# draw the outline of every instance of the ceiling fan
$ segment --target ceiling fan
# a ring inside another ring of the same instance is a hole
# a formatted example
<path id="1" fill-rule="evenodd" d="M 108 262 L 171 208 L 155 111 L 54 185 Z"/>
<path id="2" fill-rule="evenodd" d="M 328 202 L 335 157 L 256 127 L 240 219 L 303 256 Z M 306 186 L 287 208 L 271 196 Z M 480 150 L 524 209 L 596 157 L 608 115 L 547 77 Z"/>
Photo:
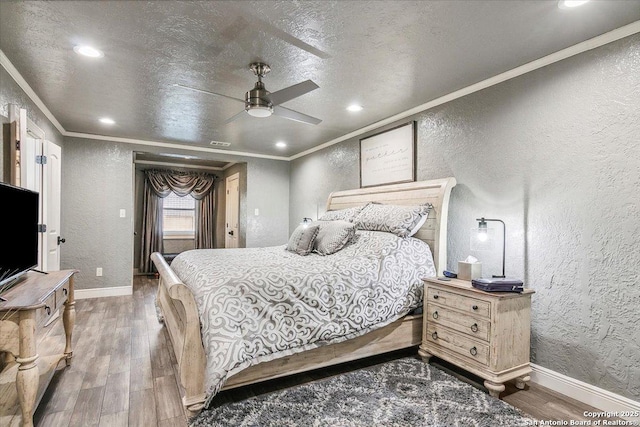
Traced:
<path id="1" fill-rule="evenodd" d="M 246 108 L 224 122 L 229 123 L 237 119 L 245 113 L 255 117 L 268 117 L 272 114 L 288 119 L 296 121 L 315 125 L 319 124 L 322 120 L 281 106 L 281 104 L 303 95 L 320 87 L 311 80 L 305 81 L 272 93 L 266 89 L 262 79 L 271 69 L 269 65 L 259 62 L 255 63 L 251 63 L 249 67 L 258 78 L 254 88 L 247 92 L 244 100 L 205 90 L 179 84 L 175 84 L 175 86 L 194 91 L 218 96 L 244 103 Z"/>

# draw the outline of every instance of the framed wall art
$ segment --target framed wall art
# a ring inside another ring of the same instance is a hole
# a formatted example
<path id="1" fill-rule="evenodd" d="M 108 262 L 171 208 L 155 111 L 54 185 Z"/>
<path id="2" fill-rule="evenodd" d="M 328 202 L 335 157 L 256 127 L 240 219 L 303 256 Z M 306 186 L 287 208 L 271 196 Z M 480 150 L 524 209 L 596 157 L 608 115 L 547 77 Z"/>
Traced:
<path id="1" fill-rule="evenodd" d="M 410 122 L 360 140 L 360 188 L 380 185 L 401 183 L 415 181 L 415 158 L 416 124 L 414 120 Z"/>

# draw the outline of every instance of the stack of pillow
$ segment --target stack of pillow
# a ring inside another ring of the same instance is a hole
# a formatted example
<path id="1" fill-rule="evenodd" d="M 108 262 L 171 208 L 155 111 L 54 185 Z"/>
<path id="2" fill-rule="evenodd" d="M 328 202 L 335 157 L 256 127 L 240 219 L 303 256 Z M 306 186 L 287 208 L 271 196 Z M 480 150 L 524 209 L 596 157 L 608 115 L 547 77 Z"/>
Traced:
<path id="1" fill-rule="evenodd" d="M 413 206 L 389 205 L 374 203 L 365 204 L 367 205 L 325 212 L 315 223 L 299 225 L 291 236 L 286 249 L 301 255 L 307 255 L 312 252 L 322 255 L 329 255 L 339 251 L 353 238 L 357 229 L 364 230 L 389 232 L 403 238 L 412 236 L 420 229 L 425 222 L 432 206 L 428 204 Z"/>

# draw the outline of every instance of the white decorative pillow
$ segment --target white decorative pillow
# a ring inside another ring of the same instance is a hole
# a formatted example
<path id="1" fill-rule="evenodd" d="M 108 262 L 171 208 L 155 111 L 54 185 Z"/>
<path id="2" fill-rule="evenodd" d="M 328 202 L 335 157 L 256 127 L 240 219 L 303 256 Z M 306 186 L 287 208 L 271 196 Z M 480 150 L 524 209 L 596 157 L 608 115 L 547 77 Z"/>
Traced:
<path id="1" fill-rule="evenodd" d="M 292 234 L 287 245 L 286 250 L 297 253 L 298 254 L 304 256 L 308 255 L 314 248 L 314 243 L 320 228 L 318 225 L 309 225 L 305 224 L 297 227 Z"/>
<path id="2" fill-rule="evenodd" d="M 425 221 L 429 211 L 432 206 L 429 204 L 413 206 L 389 205 L 371 203 L 358 215 L 354 221 L 358 229 L 376 231 L 381 231 L 393 233 L 400 237 L 407 237 L 418 231 L 418 225 L 421 221 Z"/>
<path id="3" fill-rule="evenodd" d="M 339 251 L 354 237 L 356 229 L 354 224 L 346 221 L 336 220 L 334 221 L 320 221 L 312 223 L 315 225 L 318 224 L 320 229 L 315 240 L 313 251 L 321 255 L 330 255 Z"/>
<path id="4" fill-rule="evenodd" d="M 331 210 L 324 213 L 318 220 L 321 221 L 334 221 L 338 220 L 342 221 L 353 222 L 356 217 L 362 210 L 366 205 L 354 207 L 337 210 Z"/>

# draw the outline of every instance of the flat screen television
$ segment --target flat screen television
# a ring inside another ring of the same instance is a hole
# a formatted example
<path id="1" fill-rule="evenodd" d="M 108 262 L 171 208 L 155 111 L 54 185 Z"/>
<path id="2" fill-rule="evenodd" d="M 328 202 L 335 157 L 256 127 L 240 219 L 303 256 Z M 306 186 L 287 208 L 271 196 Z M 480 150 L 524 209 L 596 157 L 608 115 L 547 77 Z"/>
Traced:
<path id="1" fill-rule="evenodd" d="M 0 292 L 20 276 L 38 265 L 38 243 L 39 193 L 6 184 L 0 182 L 0 206 L 2 221 L 3 237 L 0 246 Z"/>

